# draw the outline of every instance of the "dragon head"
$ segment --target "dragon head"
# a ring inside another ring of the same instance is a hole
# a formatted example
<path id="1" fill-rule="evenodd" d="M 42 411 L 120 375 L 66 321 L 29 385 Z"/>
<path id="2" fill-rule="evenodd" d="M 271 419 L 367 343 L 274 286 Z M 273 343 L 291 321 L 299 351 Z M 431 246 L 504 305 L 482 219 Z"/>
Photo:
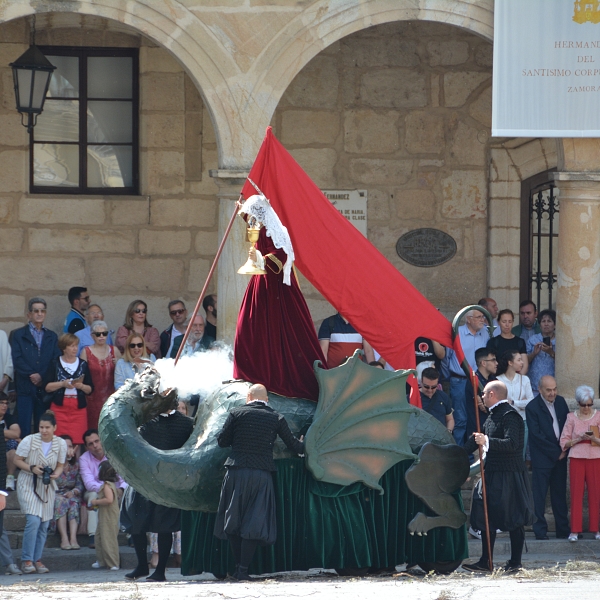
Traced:
<path id="1" fill-rule="evenodd" d="M 148 366 L 140 373 L 136 374 L 129 389 L 129 392 L 136 391 L 139 399 L 137 409 L 138 425 L 145 423 L 162 413 L 168 412 L 177 408 L 177 400 L 178 396 L 176 388 L 171 388 L 161 392 L 159 390 L 161 376 L 157 369 L 153 366 Z"/>

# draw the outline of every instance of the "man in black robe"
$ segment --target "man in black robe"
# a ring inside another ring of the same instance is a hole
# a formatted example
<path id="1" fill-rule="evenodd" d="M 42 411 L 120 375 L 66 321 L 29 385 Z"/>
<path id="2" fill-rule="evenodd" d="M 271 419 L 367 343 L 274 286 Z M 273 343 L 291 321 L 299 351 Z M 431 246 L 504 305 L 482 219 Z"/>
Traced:
<path id="1" fill-rule="evenodd" d="M 269 407 L 267 390 L 264 385 L 256 384 L 250 387 L 245 405 L 231 410 L 222 430 L 216 438 L 220 447 L 232 447 L 231 453 L 225 464 L 227 471 L 223 483 L 214 531 L 214 535 L 221 539 L 229 540 L 236 563 L 236 569 L 232 577 L 238 580 L 249 580 L 248 569 L 257 545 L 273 545 L 277 538 L 275 497 L 272 474 L 276 469 L 273 457 L 273 446 L 278 435 L 290 450 L 298 454 L 303 454 L 305 445 L 292 434 L 284 417 Z"/>
<path id="2" fill-rule="evenodd" d="M 521 559 L 525 536 L 523 527 L 533 522 L 533 502 L 530 484 L 526 471 L 523 457 L 524 441 L 524 423 L 518 412 L 507 401 L 507 389 L 504 383 L 494 380 L 484 387 L 483 400 L 490 413 L 485 423 L 482 433 L 474 433 L 464 447 L 471 454 L 481 445 L 486 452 L 485 475 L 486 480 L 489 526 L 490 546 L 493 560 L 493 549 L 497 530 L 509 531 L 511 545 L 511 558 L 504 567 L 505 572 L 511 573 L 521 569 Z M 474 494 L 471 512 L 471 527 L 481 530 L 483 552 L 479 561 L 471 564 L 463 564 L 463 568 L 469 571 L 489 571 L 489 560 L 480 480 L 478 491 Z"/>
<path id="3" fill-rule="evenodd" d="M 125 575 L 126 579 L 134 580 L 145 576 L 148 581 L 165 582 L 165 571 L 172 543 L 172 533 L 181 530 L 179 509 L 160 506 L 149 500 L 130 486 L 125 493 L 122 510 L 122 522 L 130 523 L 131 536 L 139 563 L 133 571 Z M 140 427 L 139 432 L 146 442 L 161 450 L 173 450 L 181 448 L 193 432 L 193 420 L 174 409 L 167 413 L 162 413 Z M 147 532 L 158 533 L 158 564 L 153 574 L 149 576 L 149 569 L 147 561 Z"/>

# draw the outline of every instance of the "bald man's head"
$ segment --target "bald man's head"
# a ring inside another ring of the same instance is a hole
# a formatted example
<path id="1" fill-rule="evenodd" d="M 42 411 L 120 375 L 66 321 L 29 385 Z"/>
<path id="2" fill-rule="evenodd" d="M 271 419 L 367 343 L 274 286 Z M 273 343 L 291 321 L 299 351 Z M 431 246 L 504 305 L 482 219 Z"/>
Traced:
<path id="1" fill-rule="evenodd" d="M 540 394 L 546 401 L 552 403 L 555 401 L 557 394 L 557 384 L 555 378 L 551 376 L 547 375 L 542 377 L 539 382 L 538 387 Z"/>
<path id="2" fill-rule="evenodd" d="M 247 402 L 251 402 L 257 400 L 268 402 L 268 395 L 267 390 L 265 386 L 261 384 L 253 384 L 249 389 L 247 396 Z"/>
<path id="3" fill-rule="evenodd" d="M 506 400 L 508 396 L 507 386 L 502 381 L 493 381 L 485 385 L 483 396 L 483 400 L 486 406 L 489 408 L 493 406 L 502 400 Z"/>

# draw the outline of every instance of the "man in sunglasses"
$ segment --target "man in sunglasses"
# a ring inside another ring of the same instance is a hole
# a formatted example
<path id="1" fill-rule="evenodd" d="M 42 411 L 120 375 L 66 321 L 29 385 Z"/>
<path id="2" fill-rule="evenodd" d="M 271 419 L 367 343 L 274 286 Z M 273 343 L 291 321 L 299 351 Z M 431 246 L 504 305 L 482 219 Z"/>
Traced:
<path id="1" fill-rule="evenodd" d="M 498 364 L 495 354 L 486 347 L 476 350 L 475 355 L 476 369 L 475 373 L 480 383 L 480 389 L 483 389 L 490 382 L 496 379 L 495 375 L 497 370 Z M 476 424 L 474 394 L 473 386 L 471 381 L 467 380 L 465 392 L 467 419 L 467 433 L 469 436 L 476 431 Z M 488 415 L 488 411 L 483 402 L 478 389 L 477 396 L 480 425 L 482 428 Z"/>
<path id="2" fill-rule="evenodd" d="M 438 420 L 452 433 L 454 426 L 454 419 L 452 413 L 452 404 L 450 399 L 443 391 L 438 389 L 439 378 L 440 376 L 436 369 L 430 367 L 423 370 L 421 380 L 421 400 L 422 408 Z"/>
<path id="3" fill-rule="evenodd" d="M 70 333 L 74 334 L 86 327 L 85 312 L 90 307 L 90 297 L 87 288 L 77 286 L 69 289 L 68 293 L 68 297 L 71 309 L 66 318 L 63 329 L 63 333 Z"/>
<path id="4" fill-rule="evenodd" d="M 187 310 L 183 301 L 179 300 L 171 300 L 168 305 L 168 309 L 172 324 L 160 334 L 160 351 L 162 357 L 169 357 L 176 338 L 184 334 L 186 329 Z"/>

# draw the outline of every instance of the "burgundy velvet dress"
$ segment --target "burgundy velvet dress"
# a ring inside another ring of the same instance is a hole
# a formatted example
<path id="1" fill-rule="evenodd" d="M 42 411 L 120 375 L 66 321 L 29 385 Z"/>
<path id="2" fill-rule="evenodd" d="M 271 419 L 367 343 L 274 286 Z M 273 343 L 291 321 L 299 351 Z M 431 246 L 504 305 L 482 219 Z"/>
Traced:
<path id="1" fill-rule="evenodd" d="M 262 384 L 270 391 L 283 396 L 318 400 L 318 386 L 313 370 L 313 361 L 319 360 L 326 365 L 306 302 L 301 292 L 294 271 L 291 275 L 291 287 L 283 283 L 283 273 L 276 262 L 266 255 L 273 254 L 283 265 L 287 259 L 286 252 L 275 248 L 271 239 L 266 236 L 266 229 L 262 227 L 257 245 L 265 260 L 266 275 L 255 275 L 251 277 L 241 307 L 237 324 L 234 348 L 234 378 Z"/>

